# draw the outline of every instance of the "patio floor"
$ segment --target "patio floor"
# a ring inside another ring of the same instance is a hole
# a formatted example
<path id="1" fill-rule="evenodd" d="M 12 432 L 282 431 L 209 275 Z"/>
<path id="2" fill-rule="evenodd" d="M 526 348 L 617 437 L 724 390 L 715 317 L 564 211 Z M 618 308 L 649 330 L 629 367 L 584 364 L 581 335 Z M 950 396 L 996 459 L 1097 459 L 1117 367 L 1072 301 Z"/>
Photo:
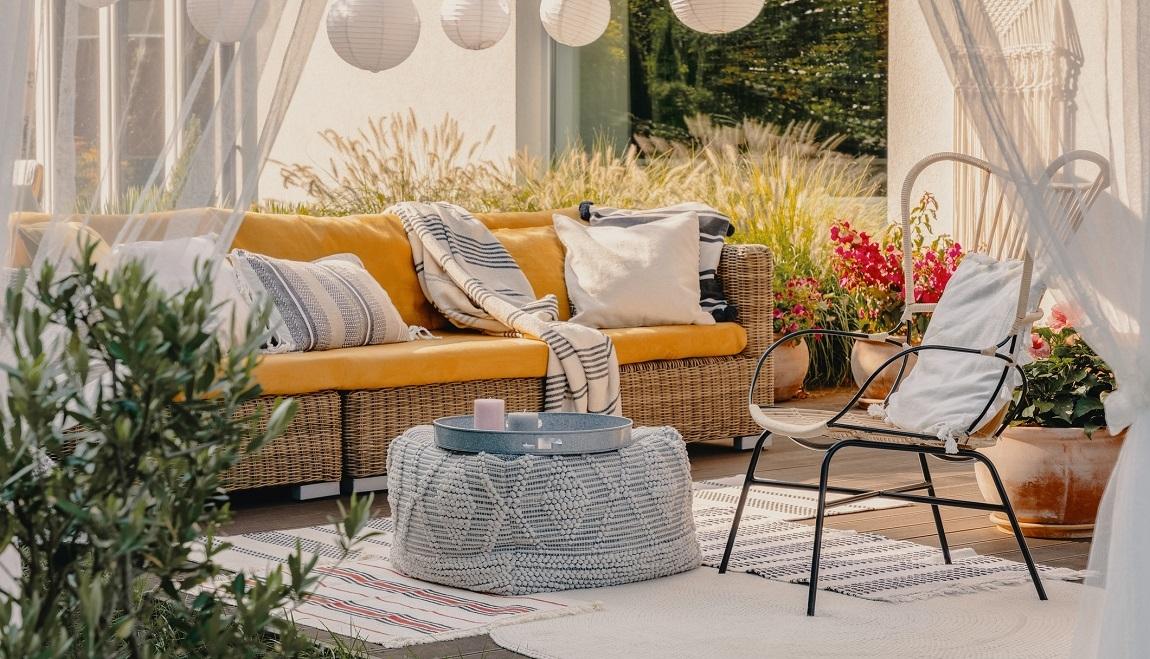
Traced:
<path id="1" fill-rule="evenodd" d="M 284 492 L 242 493 L 233 500 L 235 519 L 226 533 L 242 533 L 291 528 L 320 524 L 338 513 L 336 498 L 301 503 L 288 501 Z M 938 543 L 930 511 L 925 505 L 841 515 L 828 518 L 828 527 L 874 532 L 890 538 L 908 540 L 937 547 Z M 917 459 L 912 456 L 875 455 L 859 449 L 845 449 L 837 456 L 831 474 L 834 483 L 872 487 L 920 480 Z M 942 508 L 942 513 L 951 547 L 971 547 L 980 554 L 990 554 L 1017 561 L 1022 559 L 1013 538 L 997 530 L 984 512 Z M 425 659 L 441 657 L 499 659 L 524 656 L 497 647 L 487 636 L 393 650 L 367 648 L 370 657 Z M 777 442 L 760 460 L 759 473 L 770 478 L 816 482 L 821 455 L 788 441 Z M 720 441 L 688 445 L 694 481 L 744 474 L 750 453 L 734 452 L 728 442 Z M 1050 566 L 1085 569 L 1090 547 L 1088 540 L 1028 540 L 1036 561 Z M 935 462 L 930 466 L 938 494 L 958 498 L 979 498 L 972 465 Z M 851 392 L 837 390 L 816 392 L 806 400 L 793 402 L 796 406 L 840 408 Z M 389 514 L 385 496 L 379 494 L 377 515 Z"/>

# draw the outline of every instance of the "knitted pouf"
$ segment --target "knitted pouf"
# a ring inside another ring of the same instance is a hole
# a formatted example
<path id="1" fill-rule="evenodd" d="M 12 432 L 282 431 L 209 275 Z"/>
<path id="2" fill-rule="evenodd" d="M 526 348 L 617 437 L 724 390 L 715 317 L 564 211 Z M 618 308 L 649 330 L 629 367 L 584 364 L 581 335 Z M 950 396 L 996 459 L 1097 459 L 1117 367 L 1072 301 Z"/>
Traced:
<path id="1" fill-rule="evenodd" d="M 657 578 L 699 567 L 701 558 L 692 519 L 690 468 L 683 440 L 674 428 L 637 428 L 634 443 L 622 450 L 599 454 L 560 456 L 473 454 L 451 452 L 436 447 L 431 426 L 418 426 L 392 442 L 388 456 L 388 496 L 396 532 L 390 560 L 397 569 L 417 579 L 478 591 L 511 595 L 606 586 Z"/>

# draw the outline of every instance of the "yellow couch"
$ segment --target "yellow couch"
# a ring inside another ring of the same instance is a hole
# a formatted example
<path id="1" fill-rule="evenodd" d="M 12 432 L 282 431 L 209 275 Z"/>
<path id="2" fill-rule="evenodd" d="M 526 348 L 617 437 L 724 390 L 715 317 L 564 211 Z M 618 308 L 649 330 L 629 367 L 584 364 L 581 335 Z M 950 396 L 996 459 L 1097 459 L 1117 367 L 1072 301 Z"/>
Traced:
<path id="1" fill-rule="evenodd" d="M 232 246 L 291 260 L 311 260 L 341 252 L 355 253 L 390 296 L 406 322 L 430 329 L 436 339 L 316 352 L 265 355 L 255 374 L 267 396 L 296 396 L 303 409 L 286 435 L 229 474 L 232 489 L 342 480 L 382 485 L 388 442 L 410 426 L 444 415 L 467 412 L 473 398 L 492 396 L 508 399 L 509 409 L 539 409 L 547 360 L 546 348 L 540 341 L 489 336 L 454 328 L 424 297 L 413 267 L 409 242 L 398 218 L 388 215 L 325 217 L 246 213 Z M 771 340 L 771 256 L 761 245 L 726 246 L 719 274 L 739 312 L 739 322 L 700 326 L 647 327 L 609 330 L 620 360 L 624 412 L 641 425 L 675 425 L 688 441 L 723 438 L 755 433 L 743 405 L 751 364 Z M 538 295 L 555 294 L 565 315 L 569 307 L 564 281 L 563 248 L 552 227 L 552 212 L 479 214 L 519 264 Z M 110 242 L 124 224 L 123 216 L 103 215 L 82 219 Z M 14 215 L 12 228 L 47 220 L 44 215 Z M 157 214 L 148 218 L 150 228 L 162 227 L 172 214 Z M 179 212 L 224 213 L 217 210 Z M 769 377 L 763 393 L 771 391 Z"/>

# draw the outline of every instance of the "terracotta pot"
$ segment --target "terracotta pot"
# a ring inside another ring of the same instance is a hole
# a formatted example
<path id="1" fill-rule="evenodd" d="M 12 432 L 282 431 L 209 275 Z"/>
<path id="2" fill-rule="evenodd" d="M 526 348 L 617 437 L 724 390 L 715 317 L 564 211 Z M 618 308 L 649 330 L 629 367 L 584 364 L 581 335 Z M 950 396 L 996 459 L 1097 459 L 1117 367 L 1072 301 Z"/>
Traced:
<path id="1" fill-rule="evenodd" d="M 774 367 L 774 399 L 776 403 L 794 398 L 801 390 L 810 365 L 810 355 L 808 345 L 804 339 L 778 347 L 772 355 Z"/>
<path id="2" fill-rule="evenodd" d="M 857 387 L 861 387 L 870 375 L 886 361 L 904 348 L 882 341 L 859 340 L 854 342 L 851 352 L 851 371 Z M 896 362 L 887 368 L 868 386 L 860 403 L 867 404 L 881 402 L 890 392 L 898 375 L 900 362 Z M 918 359 L 913 354 L 908 361 L 908 374 Z"/>
<path id="3" fill-rule="evenodd" d="M 1082 429 L 1007 427 L 996 446 L 979 450 L 995 463 L 1025 536 L 1041 538 L 1086 538 L 1092 535 L 1096 515 L 1103 492 L 1116 463 L 1126 432 L 1111 436 L 1104 428 L 1088 439 Z M 987 469 L 980 464 L 976 466 L 976 480 L 986 501 L 998 502 L 998 497 Z M 994 512 L 990 518 L 1002 531 L 1011 532 L 1006 515 Z"/>

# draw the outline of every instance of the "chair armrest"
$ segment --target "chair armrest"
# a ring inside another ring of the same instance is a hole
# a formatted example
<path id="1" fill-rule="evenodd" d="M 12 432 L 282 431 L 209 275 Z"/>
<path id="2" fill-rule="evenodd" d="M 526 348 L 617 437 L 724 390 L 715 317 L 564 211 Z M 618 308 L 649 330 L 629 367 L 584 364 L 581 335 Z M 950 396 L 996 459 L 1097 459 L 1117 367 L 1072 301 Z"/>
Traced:
<path id="1" fill-rule="evenodd" d="M 756 358 L 773 343 L 773 320 L 774 298 L 772 290 L 774 266 L 774 257 L 766 246 L 754 244 L 728 244 L 723 246 L 721 259 L 717 275 L 723 286 L 729 302 L 737 308 L 736 322 L 744 328 L 747 334 L 748 342 L 743 354 Z"/>

